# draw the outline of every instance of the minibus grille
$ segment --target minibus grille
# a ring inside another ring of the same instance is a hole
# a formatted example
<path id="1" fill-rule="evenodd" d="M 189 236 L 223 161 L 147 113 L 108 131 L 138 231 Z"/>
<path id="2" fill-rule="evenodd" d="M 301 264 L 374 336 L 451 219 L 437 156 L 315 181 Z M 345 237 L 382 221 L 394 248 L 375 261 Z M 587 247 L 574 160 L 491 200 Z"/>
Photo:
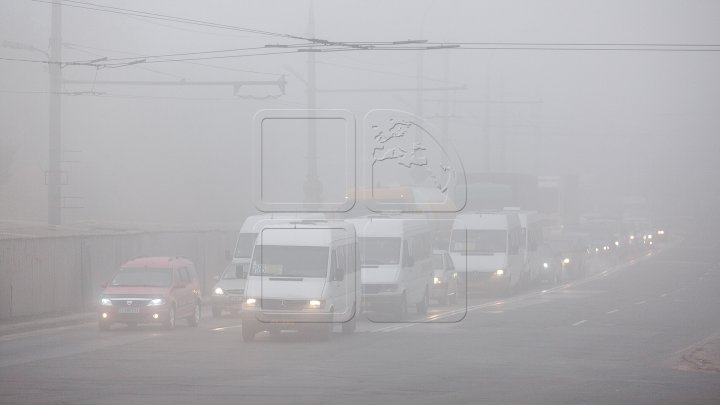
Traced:
<path id="1" fill-rule="evenodd" d="M 302 310 L 306 305 L 308 300 L 274 299 L 261 299 L 261 308 L 265 310 Z"/>

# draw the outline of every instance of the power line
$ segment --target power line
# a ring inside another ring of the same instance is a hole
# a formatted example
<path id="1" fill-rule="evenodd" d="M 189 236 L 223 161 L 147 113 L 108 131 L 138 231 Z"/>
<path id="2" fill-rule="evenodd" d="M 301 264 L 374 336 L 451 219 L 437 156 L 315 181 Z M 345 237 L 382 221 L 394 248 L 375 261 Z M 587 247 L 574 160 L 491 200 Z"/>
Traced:
<path id="1" fill-rule="evenodd" d="M 647 47 L 643 48 L 631 46 L 625 47 L 547 47 L 543 46 L 531 47 L 518 47 L 512 46 L 508 47 L 494 46 L 468 47 L 455 44 L 447 44 L 435 47 L 381 47 L 351 48 L 339 47 L 323 48 L 309 43 L 308 48 L 298 48 L 281 51 L 244 54 L 209 56 L 201 56 L 175 59 L 171 58 L 166 58 L 154 60 L 145 58 L 140 58 L 123 63 L 107 63 L 105 58 L 88 61 L 62 61 L 40 60 L 0 57 L 0 60 L 22 62 L 67 66 L 87 66 L 99 68 L 117 68 L 140 64 L 196 61 L 201 60 L 224 59 L 285 54 L 303 52 L 316 52 L 321 53 L 361 51 L 427 51 L 439 49 L 468 50 L 546 51 L 578 51 L 631 52 L 720 52 L 720 46 L 710 45 L 704 48 L 698 48 L 690 46 L 678 48 L 656 47 Z M 247 50 L 260 49 L 268 49 L 268 47 L 243 48 Z M 207 51 L 204 53 L 219 52 L 217 51 Z M 195 52 L 186 55 L 199 54 Z"/>
<path id="2" fill-rule="evenodd" d="M 720 47 L 720 44 L 698 44 L 676 43 L 572 43 L 528 42 L 449 42 L 446 44 L 469 45 L 500 46 L 564 46 L 587 47 L 627 47 L 631 46 L 640 47 Z M 428 42 L 427 45 L 442 45 L 447 43 L 433 42 Z"/>
<path id="3" fill-rule="evenodd" d="M 280 76 L 282 73 L 274 73 L 254 70 L 229 67 L 189 61 L 181 62 L 183 63 L 198 66 L 206 67 L 221 70 L 249 73 L 273 76 Z M 95 47 L 91 46 L 66 43 L 64 45 L 68 46 L 72 49 L 80 48 L 91 49 L 106 52 L 113 52 L 123 54 L 134 55 L 136 60 L 144 58 L 141 53 L 136 53 L 111 49 Z M 96 54 L 96 56 L 101 56 L 103 55 Z"/>
<path id="4" fill-rule="evenodd" d="M 264 46 L 257 47 L 237 48 L 232 49 L 218 50 L 198 51 L 194 52 L 174 53 L 169 54 L 149 55 L 141 55 L 134 57 L 128 57 L 108 58 L 103 62 L 111 62 L 128 60 L 132 61 L 142 59 L 162 59 L 171 57 L 182 56 L 200 55 L 216 53 L 223 53 L 243 51 L 265 49 L 267 48 Z"/>
<path id="5" fill-rule="evenodd" d="M 158 96 L 131 94 L 124 94 L 108 92 L 88 91 L 78 91 L 74 92 L 64 91 L 59 92 L 39 91 L 0 90 L 0 93 L 11 94 L 46 95 L 51 94 L 55 94 L 63 96 L 82 97 L 114 98 L 123 99 L 146 99 L 169 100 L 213 101 L 228 101 L 239 102 L 251 100 L 260 100 L 267 99 L 273 102 L 279 102 L 283 104 L 294 105 L 302 105 L 299 103 L 295 103 L 287 101 L 280 102 L 277 98 L 282 95 L 265 96 L 261 97 L 249 96 L 221 97 L 195 97 L 173 96 Z"/>
<path id="6" fill-rule="evenodd" d="M 123 8 L 107 6 L 99 4 L 87 2 L 71 0 L 56 0 L 58 4 L 62 6 L 115 14 L 162 20 L 209 27 L 232 30 L 249 33 L 267 36 L 281 37 L 308 40 L 308 38 L 299 37 L 287 34 L 266 31 L 243 27 L 221 24 L 205 21 L 167 15 Z M 53 0 L 30 0 L 39 3 L 53 4 Z"/>
<path id="7" fill-rule="evenodd" d="M 255 53 L 249 54 L 227 55 L 200 57 L 174 59 L 143 60 L 141 59 L 125 63 L 111 64 L 106 64 L 102 67 L 108 67 L 115 68 L 129 66 L 133 64 L 165 63 L 168 62 L 181 62 L 202 60 L 223 59 L 237 58 L 257 56 L 263 56 L 292 53 L 296 53 L 296 51 L 279 51 L 275 52 Z"/>

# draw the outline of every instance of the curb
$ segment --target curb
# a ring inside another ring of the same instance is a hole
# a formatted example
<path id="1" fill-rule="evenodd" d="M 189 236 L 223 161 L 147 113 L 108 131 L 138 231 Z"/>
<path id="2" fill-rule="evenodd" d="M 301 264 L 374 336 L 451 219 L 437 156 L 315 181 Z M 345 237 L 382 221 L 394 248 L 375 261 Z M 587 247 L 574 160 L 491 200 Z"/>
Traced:
<path id="1" fill-rule="evenodd" d="M 95 320 L 96 316 L 96 312 L 86 312 L 83 313 L 42 318 L 18 322 L 12 322 L 4 324 L 0 324 L 0 335 L 12 333 L 23 332 L 39 329 L 43 329 L 55 327 L 81 324 L 91 322 Z"/>

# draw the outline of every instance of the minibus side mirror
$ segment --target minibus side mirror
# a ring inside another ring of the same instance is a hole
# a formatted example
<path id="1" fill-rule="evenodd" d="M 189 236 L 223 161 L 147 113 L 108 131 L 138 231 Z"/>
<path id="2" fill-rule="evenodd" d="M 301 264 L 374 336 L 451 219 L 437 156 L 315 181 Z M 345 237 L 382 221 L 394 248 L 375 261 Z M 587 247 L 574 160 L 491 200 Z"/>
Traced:
<path id="1" fill-rule="evenodd" d="M 340 268 L 334 268 L 332 272 L 332 281 L 343 281 L 344 279 L 344 270 Z"/>

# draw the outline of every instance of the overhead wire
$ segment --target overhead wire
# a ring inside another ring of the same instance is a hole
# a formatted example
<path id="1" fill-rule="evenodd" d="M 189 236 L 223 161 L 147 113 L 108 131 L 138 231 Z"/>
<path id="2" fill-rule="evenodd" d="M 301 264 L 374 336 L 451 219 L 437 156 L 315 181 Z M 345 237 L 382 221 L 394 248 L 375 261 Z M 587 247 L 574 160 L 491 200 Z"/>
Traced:
<path id="1" fill-rule="evenodd" d="M 280 33 L 230 25 L 216 23 L 205 21 L 167 15 L 117 7 L 108 6 L 100 4 L 73 0 L 30 0 L 38 3 L 55 4 L 62 6 L 116 14 L 162 20 L 209 27 L 232 30 L 266 36 L 281 37 L 308 40 L 309 38 Z"/>

